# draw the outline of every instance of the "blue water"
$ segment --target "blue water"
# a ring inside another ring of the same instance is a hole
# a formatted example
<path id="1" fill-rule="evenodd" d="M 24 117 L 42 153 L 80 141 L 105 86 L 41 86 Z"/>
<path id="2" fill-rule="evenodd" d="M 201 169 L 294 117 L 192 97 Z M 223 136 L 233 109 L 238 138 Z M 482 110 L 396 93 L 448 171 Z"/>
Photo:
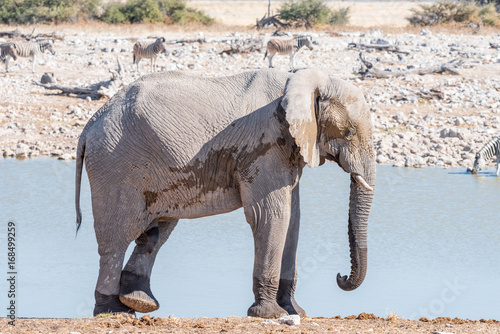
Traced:
<path id="1" fill-rule="evenodd" d="M 310 316 L 344 316 L 366 312 L 382 317 L 394 312 L 400 317 L 412 319 L 443 316 L 474 319 L 489 318 L 500 319 L 500 241 L 500 178 L 494 177 L 492 168 L 474 177 L 462 169 L 403 169 L 378 165 L 377 186 L 369 224 L 369 261 L 367 277 L 361 287 L 351 292 L 344 292 L 337 287 L 335 280 L 337 273 L 348 274 L 350 269 L 347 233 L 347 217 L 349 177 L 333 163 L 314 169 L 306 168 L 301 183 L 301 202 L 302 220 L 298 254 L 299 274 L 296 299 Z M 6 278 L 0 280 L 0 307 L 7 307 L 7 222 L 15 222 L 17 232 L 17 317 L 87 317 L 92 315 L 94 290 L 98 269 L 97 245 L 94 237 L 88 182 L 84 175 L 82 195 L 83 224 L 75 239 L 74 186 L 74 163 L 45 158 L 27 160 L 0 159 L 0 270 Z M 247 309 L 253 301 L 252 286 L 253 242 L 250 229 L 240 209 L 228 214 L 180 222 L 158 256 L 152 278 L 152 289 L 161 305 L 155 316 L 197 317 L 246 316 Z"/>

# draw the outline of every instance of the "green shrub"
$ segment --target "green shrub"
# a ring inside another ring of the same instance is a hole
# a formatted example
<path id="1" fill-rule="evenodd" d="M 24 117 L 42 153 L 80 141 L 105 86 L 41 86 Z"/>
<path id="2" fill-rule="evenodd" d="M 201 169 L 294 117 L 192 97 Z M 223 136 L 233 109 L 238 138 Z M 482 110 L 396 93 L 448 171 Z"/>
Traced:
<path id="1" fill-rule="evenodd" d="M 429 5 L 425 4 L 421 4 L 418 9 L 412 9 L 413 14 L 406 19 L 413 25 L 420 26 L 430 26 L 450 23 L 453 22 L 464 23 L 473 21 L 478 22 L 483 19 L 483 23 L 487 24 L 494 25 L 499 19 L 493 4 L 482 7 L 473 2 L 468 2 L 464 1 L 460 2 L 455 2 L 448 1 L 435 3 Z"/>
<path id="2" fill-rule="evenodd" d="M 176 11 L 172 14 L 171 18 L 173 22 L 180 24 L 185 24 L 196 23 L 205 25 L 209 25 L 215 22 L 215 20 L 209 16 L 204 13 L 203 11 L 191 8 L 186 8 L 182 11 Z"/>
<path id="3" fill-rule="evenodd" d="M 129 22 L 134 23 L 151 23 L 160 22 L 164 20 L 164 16 L 161 12 L 159 8 L 158 1 L 154 0 L 128 0 L 124 7 L 125 7 L 125 12 Z"/>
<path id="4" fill-rule="evenodd" d="M 207 25 L 209 25 L 215 22 L 215 20 L 202 11 L 195 9 L 187 7 L 187 2 L 184 0 L 159 0 L 160 10 L 174 23 L 182 24 L 197 23 Z"/>
<path id="5" fill-rule="evenodd" d="M 24 24 L 53 22 L 57 23 L 66 22 L 74 22 L 81 18 L 88 19 L 93 19 L 97 17 L 97 12 L 100 6 L 100 0 L 26 0 L 22 1 L 8 0 L 0 0 L 0 22 L 9 24 L 12 23 Z"/>
<path id="6" fill-rule="evenodd" d="M 127 22 L 129 22 L 123 6 L 117 3 L 109 3 L 106 7 L 106 8 L 103 14 L 101 15 L 100 20 L 107 23 L 114 24 L 121 24 Z"/>
<path id="7" fill-rule="evenodd" d="M 349 23 L 349 18 L 350 20 L 349 14 L 350 10 L 349 6 L 344 8 L 340 8 L 339 10 L 332 10 L 331 14 L 329 18 L 328 23 L 330 25 L 340 25 Z"/>
<path id="8" fill-rule="evenodd" d="M 101 8 L 101 0 L 0 0 L 0 23 L 9 24 L 14 23 L 18 24 L 74 22 L 80 19 L 98 19 L 107 23 L 115 24 L 126 23 L 141 23 L 170 22 L 182 24 L 193 23 L 199 23 L 207 25 L 213 23 L 214 19 L 199 10 L 188 8 L 185 0 L 129 0 L 125 3 L 110 2 L 105 5 L 102 15 L 97 15 Z"/>
<path id="9" fill-rule="evenodd" d="M 300 0 L 295 2 L 291 0 L 290 1 L 283 3 L 278 12 L 281 19 L 290 24 L 293 24 L 297 26 L 304 25 L 309 28 L 315 25 L 326 24 L 331 24 L 331 25 L 348 23 L 349 19 L 348 16 L 349 9 L 347 8 L 336 11 L 332 10 L 321 0 Z"/>
<path id="10" fill-rule="evenodd" d="M 113 24 L 126 23 L 142 23 L 167 22 L 183 24 L 192 23 L 199 23 L 207 25 L 212 24 L 214 20 L 202 11 L 190 8 L 188 8 L 185 0 L 128 0 L 125 4 L 113 2 L 109 3 L 100 19 L 105 22 Z"/>
<path id="11" fill-rule="evenodd" d="M 187 7 L 186 1 L 182 0 L 158 0 L 158 4 L 161 11 L 165 16 L 169 17 L 173 15 L 177 12 L 184 12 Z"/>

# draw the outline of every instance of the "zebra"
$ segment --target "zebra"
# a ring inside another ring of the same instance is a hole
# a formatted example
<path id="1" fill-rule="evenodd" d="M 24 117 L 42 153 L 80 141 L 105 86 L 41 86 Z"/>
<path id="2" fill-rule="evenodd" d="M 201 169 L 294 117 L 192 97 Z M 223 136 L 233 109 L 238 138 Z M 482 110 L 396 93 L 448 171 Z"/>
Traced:
<path id="1" fill-rule="evenodd" d="M 290 55 L 290 64 L 292 71 L 294 68 L 294 58 L 296 53 L 305 45 L 309 50 L 313 50 L 312 40 L 310 36 L 299 36 L 292 39 L 284 40 L 286 39 L 270 39 L 267 44 L 267 49 L 264 58 L 265 59 L 269 53 L 269 68 L 273 68 L 272 60 L 276 53 L 283 55 Z"/>
<path id="2" fill-rule="evenodd" d="M 137 65 L 137 70 L 139 73 L 139 63 L 142 58 L 151 58 L 151 72 L 156 72 L 156 61 L 159 53 L 166 51 L 165 44 L 165 38 L 161 37 L 156 40 L 156 41 L 152 43 L 144 42 L 136 42 L 133 47 L 133 63 Z"/>
<path id="3" fill-rule="evenodd" d="M 2 45 L 2 59 L 6 64 L 6 70 L 8 73 L 8 68 L 9 58 L 11 58 L 15 61 L 19 57 L 30 57 L 32 62 L 32 71 L 34 74 L 35 70 L 36 56 L 43 53 L 47 50 L 53 55 L 56 53 L 51 42 L 35 42 L 29 41 L 27 42 L 21 42 L 7 43 Z"/>
<path id="4" fill-rule="evenodd" d="M 500 174 L 500 136 L 499 136 L 492 139 L 476 154 L 476 158 L 472 169 L 468 168 L 468 170 L 473 174 L 475 174 L 485 167 L 487 161 L 489 161 L 492 157 L 496 156 L 497 164 L 496 171 L 496 175 L 499 176 Z"/>
<path id="5" fill-rule="evenodd" d="M 17 60 L 17 45 L 13 43 L 5 43 L 0 45 L 0 62 L 5 62 L 6 66 L 6 72 L 8 72 L 8 64 L 9 58 L 12 58 L 14 61 Z"/>

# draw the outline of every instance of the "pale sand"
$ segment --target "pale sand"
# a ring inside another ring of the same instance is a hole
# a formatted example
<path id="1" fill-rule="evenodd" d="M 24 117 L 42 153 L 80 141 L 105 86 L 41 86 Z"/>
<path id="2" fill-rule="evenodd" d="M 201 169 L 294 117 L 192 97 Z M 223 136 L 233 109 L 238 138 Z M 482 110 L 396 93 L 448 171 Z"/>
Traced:
<path id="1" fill-rule="evenodd" d="M 400 27 L 408 25 L 407 17 L 411 15 L 410 9 L 417 8 L 423 2 L 372 2 L 350 1 L 328 1 L 327 5 L 334 9 L 350 7 L 350 25 L 364 27 L 381 26 L 385 25 L 389 26 Z M 228 25 L 254 25 L 257 18 L 262 18 L 268 11 L 268 1 L 201 1 L 189 1 L 188 6 L 202 10 L 216 19 L 220 23 Z M 275 14 L 284 1 L 271 1 L 271 12 Z"/>

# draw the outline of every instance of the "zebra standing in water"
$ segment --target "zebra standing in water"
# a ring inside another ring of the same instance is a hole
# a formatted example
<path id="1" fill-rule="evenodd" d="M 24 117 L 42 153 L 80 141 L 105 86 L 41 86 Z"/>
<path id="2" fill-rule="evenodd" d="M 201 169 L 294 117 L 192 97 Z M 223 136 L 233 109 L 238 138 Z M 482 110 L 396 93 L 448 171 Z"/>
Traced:
<path id="1" fill-rule="evenodd" d="M 17 47 L 15 44 L 11 43 L 5 43 L 0 45 L 0 61 L 6 63 L 6 72 L 8 72 L 8 64 L 9 58 L 12 58 L 14 61 L 17 60 Z"/>
<path id="2" fill-rule="evenodd" d="M 495 156 L 497 160 L 496 176 L 500 176 L 500 136 L 490 140 L 476 155 L 476 158 L 472 169 L 468 168 L 468 170 L 473 174 L 475 174 L 485 167 L 486 163 L 490 159 Z"/>
<path id="3" fill-rule="evenodd" d="M 311 36 L 299 36 L 292 39 L 285 40 L 283 39 L 270 39 L 267 44 L 267 49 L 264 58 L 264 60 L 269 53 L 269 68 L 273 68 L 272 60 L 276 53 L 283 55 L 290 55 L 290 64 L 292 71 L 294 68 L 294 58 L 296 53 L 305 45 L 309 50 L 313 50 L 312 41 Z"/>
<path id="4" fill-rule="evenodd" d="M 156 72 L 156 61 L 159 53 L 167 51 L 164 44 L 165 40 L 162 36 L 156 40 L 156 41 L 152 43 L 144 42 L 135 42 L 133 49 L 133 63 L 137 65 L 137 70 L 139 73 L 139 63 L 142 58 L 151 58 L 151 72 Z"/>
<path id="5" fill-rule="evenodd" d="M 52 55 L 56 54 L 51 42 L 33 42 L 29 41 L 27 42 L 19 42 L 2 44 L 2 59 L 6 64 L 6 70 L 8 73 L 8 68 L 9 58 L 11 58 L 15 61 L 19 57 L 30 57 L 32 62 L 32 71 L 34 74 L 35 70 L 36 57 L 41 54 L 48 50 Z M 5 53 L 5 58 L 3 57 Z"/>

